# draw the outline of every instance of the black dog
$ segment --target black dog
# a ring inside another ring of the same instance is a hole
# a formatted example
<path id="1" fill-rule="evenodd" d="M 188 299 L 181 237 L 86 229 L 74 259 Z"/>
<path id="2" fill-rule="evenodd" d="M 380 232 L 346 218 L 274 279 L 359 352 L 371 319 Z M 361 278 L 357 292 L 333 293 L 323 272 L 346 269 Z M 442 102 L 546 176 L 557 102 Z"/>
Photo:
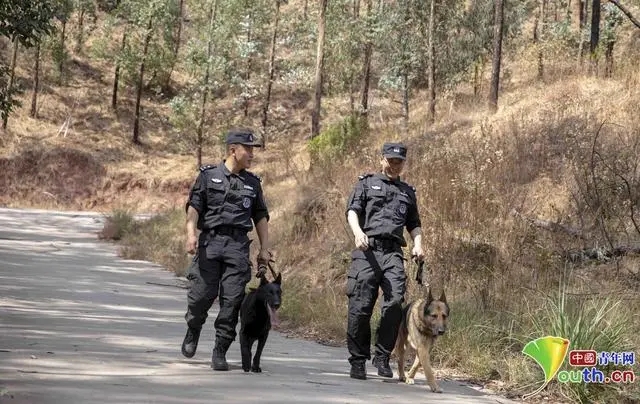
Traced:
<path id="1" fill-rule="evenodd" d="M 278 319 L 276 312 L 280 306 L 282 290 L 281 287 L 281 276 L 280 272 L 276 277 L 272 269 L 275 279 L 272 283 L 267 281 L 264 271 L 260 276 L 260 286 L 256 289 L 251 289 L 244 299 L 241 308 L 240 314 L 241 318 L 240 341 L 242 361 L 242 367 L 245 372 L 253 371 L 251 372 L 261 373 L 260 362 L 261 355 L 269 334 L 272 325 L 277 325 Z M 257 339 L 258 343 L 256 353 L 251 364 L 251 351 L 253 344 Z"/>

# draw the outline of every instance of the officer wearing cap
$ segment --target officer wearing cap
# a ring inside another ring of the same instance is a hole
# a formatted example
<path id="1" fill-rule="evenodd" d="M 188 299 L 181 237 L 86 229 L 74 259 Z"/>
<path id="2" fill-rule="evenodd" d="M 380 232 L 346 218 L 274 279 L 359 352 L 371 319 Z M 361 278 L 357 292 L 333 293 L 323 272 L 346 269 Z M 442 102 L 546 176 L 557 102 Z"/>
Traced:
<path id="1" fill-rule="evenodd" d="M 266 264 L 271 256 L 268 250 L 268 225 L 269 215 L 259 177 L 249 171 L 253 158 L 253 149 L 260 146 L 251 130 L 237 129 L 229 131 L 226 137 L 227 158 L 220 164 L 203 166 L 191 190 L 186 204 L 187 218 L 186 224 L 187 236 L 186 248 L 189 253 L 196 254 L 197 268 L 189 272 L 190 288 L 188 295 L 188 307 L 185 317 L 188 329 L 182 345 L 183 356 L 190 358 L 195 354 L 202 327 L 208 317 L 208 312 L 216 298 L 219 297 L 220 310 L 214 323 L 216 338 L 212 358 L 212 369 L 217 370 L 229 370 L 225 355 L 230 345 L 235 339 L 239 310 L 245 294 L 245 287 L 251 278 L 249 251 L 251 241 L 246 234 L 255 227 L 261 246 L 257 264 Z M 196 238 L 196 228 L 202 232 Z"/>
<path id="2" fill-rule="evenodd" d="M 412 254 L 420 260 L 424 258 L 422 246 L 421 225 L 414 188 L 399 179 L 406 159 L 407 148 L 401 143 L 385 143 L 382 148 L 381 173 L 361 175 L 347 201 L 346 213 L 348 222 L 355 238 L 356 249 L 352 253 L 352 261 L 347 280 L 348 312 L 347 337 L 351 378 L 366 379 L 365 361 L 371 359 L 370 348 L 371 342 L 370 321 L 380 287 L 383 292 L 380 323 L 377 332 L 373 364 L 378 370 L 378 375 L 385 377 L 394 377 L 388 359 L 394 347 L 402 315 L 406 281 L 402 248 L 407 245 L 402 232 L 406 228 L 413 240 Z"/>

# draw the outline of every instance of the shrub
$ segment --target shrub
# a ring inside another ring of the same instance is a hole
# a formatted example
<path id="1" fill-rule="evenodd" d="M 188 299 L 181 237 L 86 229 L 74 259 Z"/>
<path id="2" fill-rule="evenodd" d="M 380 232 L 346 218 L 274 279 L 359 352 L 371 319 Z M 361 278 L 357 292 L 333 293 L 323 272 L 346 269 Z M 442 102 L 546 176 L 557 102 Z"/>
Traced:
<path id="1" fill-rule="evenodd" d="M 100 239 L 115 240 L 121 240 L 127 233 L 131 232 L 135 224 L 134 216 L 129 211 L 117 209 L 112 212 L 112 214 L 106 218 L 103 228 L 98 235 Z"/>
<path id="2" fill-rule="evenodd" d="M 366 132 L 367 124 L 365 119 L 355 115 L 349 115 L 339 123 L 332 125 L 309 142 L 309 150 L 312 160 L 317 161 L 324 161 L 342 158 L 349 149 L 361 139 Z"/>
<path id="3" fill-rule="evenodd" d="M 568 339 L 570 343 L 569 349 L 583 349 L 594 350 L 598 352 L 609 352 L 632 351 L 633 321 L 630 310 L 625 310 L 623 301 L 615 298 L 576 294 L 569 294 L 565 286 L 561 286 L 559 292 L 554 296 L 546 297 L 541 308 L 531 313 L 532 339 L 542 336 L 551 335 Z M 558 388 L 563 395 L 581 403 L 600 401 L 605 402 L 614 397 L 617 389 L 624 385 L 589 383 L 557 383 Z M 611 364 L 603 367 L 598 366 L 604 373 L 609 373 L 615 369 Z"/>

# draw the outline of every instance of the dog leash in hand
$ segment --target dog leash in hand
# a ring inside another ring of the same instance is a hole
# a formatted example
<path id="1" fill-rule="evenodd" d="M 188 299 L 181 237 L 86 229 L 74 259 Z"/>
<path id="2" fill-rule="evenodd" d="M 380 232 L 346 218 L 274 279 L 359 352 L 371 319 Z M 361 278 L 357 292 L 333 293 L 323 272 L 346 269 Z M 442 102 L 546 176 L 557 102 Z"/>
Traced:
<path id="1" fill-rule="evenodd" d="M 275 260 L 271 259 L 270 258 L 267 264 L 262 263 L 258 265 L 258 269 L 256 273 L 256 278 L 260 278 L 264 276 L 266 276 L 267 270 L 270 270 L 275 279 L 276 274 L 271 264 L 275 262 Z"/>
<path id="2" fill-rule="evenodd" d="M 423 285 L 423 280 L 424 264 L 424 260 L 418 260 L 417 256 L 414 256 L 413 259 L 417 266 L 416 276 L 415 278 L 416 282 L 420 285 Z"/>
<path id="3" fill-rule="evenodd" d="M 256 278 L 260 278 L 266 275 L 268 267 L 264 264 L 259 264 L 258 267 L 256 274 Z"/>

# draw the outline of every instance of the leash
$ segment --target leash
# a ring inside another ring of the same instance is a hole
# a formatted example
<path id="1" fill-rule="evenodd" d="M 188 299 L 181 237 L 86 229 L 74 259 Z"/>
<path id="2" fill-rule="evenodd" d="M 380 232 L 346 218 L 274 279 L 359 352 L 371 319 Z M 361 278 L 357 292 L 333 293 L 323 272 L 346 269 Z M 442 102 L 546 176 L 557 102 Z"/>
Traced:
<path id="1" fill-rule="evenodd" d="M 256 278 L 260 278 L 266 275 L 268 269 L 270 271 L 274 279 L 276 278 L 276 273 L 274 269 L 273 268 L 272 263 L 276 263 L 274 259 L 270 257 L 270 258 L 267 263 L 267 264 L 262 263 L 258 264 L 258 268 L 256 274 Z"/>
<path id="2" fill-rule="evenodd" d="M 417 256 L 413 256 L 412 258 L 414 262 L 417 266 L 415 281 L 420 285 L 424 285 L 423 279 L 424 265 L 424 260 L 418 260 Z"/>
<path id="3" fill-rule="evenodd" d="M 267 266 L 264 264 L 259 264 L 258 267 L 255 277 L 257 278 L 261 278 L 266 275 L 267 271 Z"/>

